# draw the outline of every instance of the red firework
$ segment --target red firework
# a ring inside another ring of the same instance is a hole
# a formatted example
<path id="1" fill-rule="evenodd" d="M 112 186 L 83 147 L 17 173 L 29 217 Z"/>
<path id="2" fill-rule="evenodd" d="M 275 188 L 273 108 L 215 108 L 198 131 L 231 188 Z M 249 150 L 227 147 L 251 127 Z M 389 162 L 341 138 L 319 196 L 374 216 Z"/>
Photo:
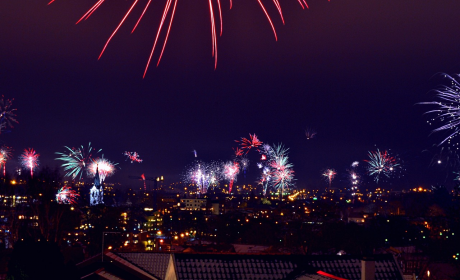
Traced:
<path id="1" fill-rule="evenodd" d="M 56 199 L 59 204 L 76 204 L 76 200 L 78 196 L 79 198 L 79 194 L 70 187 L 69 186 L 65 186 L 61 188 L 56 195 Z"/>
<path id="2" fill-rule="evenodd" d="M 264 143 L 260 141 L 255 134 L 251 135 L 250 133 L 249 135 L 249 139 L 245 138 L 242 137 L 240 141 L 238 140 L 236 140 L 234 141 L 240 143 L 242 150 L 246 150 L 245 154 L 247 154 L 251 148 L 256 148 L 258 151 L 258 147 L 262 145 Z"/>
<path id="3" fill-rule="evenodd" d="M 39 155 L 34 149 L 30 148 L 29 149 L 25 149 L 23 154 L 21 154 L 20 159 L 21 162 L 24 167 L 30 169 L 31 175 L 32 178 L 33 176 L 33 170 L 39 165 L 39 161 L 38 159 Z"/>
<path id="4" fill-rule="evenodd" d="M 244 151 L 241 149 L 237 147 L 236 150 L 234 147 L 233 149 L 235 153 L 235 156 L 238 157 L 243 155 Z"/>
<path id="5" fill-rule="evenodd" d="M 178 0 L 166 0 L 159 26 L 157 30 L 153 46 L 144 71 L 143 78 L 145 76 L 148 69 L 159 40 L 160 35 L 164 29 L 165 33 L 161 51 L 158 57 L 157 66 L 158 66 L 163 55 L 170 32 L 175 13 Z M 210 17 L 211 27 L 212 53 L 212 57 L 214 57 L 214 66 L 216 69 L 217 63 L 217 34 L 222 37 L 223 24 L 221 0 L 208 0 L 208 4 Z M 98 60 L 101 57 L 108 45 L 135 7 L 139 2 L 139 0 L 134 0 L 134 1 L 106 42 L 100 54 Z M 97 0 L 95 4 L 77 21 L 77 24 L 82 21 L 88 19 L 102 4 L 106 0 Z M 260 6 L 268 21 L 273 31 L 276 42 L 277 40 L 277 35 L 274 25 L 270 16 L 261 0 L 256 0 Z M 143 17 L 152 0 L 148 0 L 131 33 L 134 32 Z M 272 0 L 281 18 L 283 25 L 284 23 L 284 18 L 279 0 Z M 308 8 L 306 0 L 297 0 L 302 9 Z M 229 0 L 230 4 L 230 10 L 232 7 L 232 0 Z M 51 0 L 48 5 L 54 2 L 56 0 Z M 166 21 L 169 15 L 169 23 Z M 219 22 L 219 31 L 217 26 Z M 166 25 L 168 26 L 165 31 Z"/>

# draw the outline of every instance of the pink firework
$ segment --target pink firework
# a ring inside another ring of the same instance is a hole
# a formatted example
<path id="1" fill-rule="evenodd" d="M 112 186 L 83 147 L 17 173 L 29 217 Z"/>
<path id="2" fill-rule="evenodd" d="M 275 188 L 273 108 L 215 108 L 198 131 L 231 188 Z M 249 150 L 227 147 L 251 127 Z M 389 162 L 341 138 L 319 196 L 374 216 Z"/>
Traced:
<path id="1" fill-rule="evenodd" d="M 249 139 L 247 138 L 243 138 L 242 136 L 241 140 L 236 140 L 234 141 L 240 143 L 242 150 L 246 150 L 245 154 L 246 154 L 253 148 L 257 149 L 264 143 L 262 142 L 261 142 L 255 134 L 251 135 L 250 133 L 249 135 Z"/>
<path id="2" fill-rule="evenodd" d="M 23 155 L 22 153 L 19 159 L 20 159 L 22 165 L 26 168 L 30 169 L 31 175 L 32 178 L 33 176 L 33 170 L 39 165 L 39 161 L 38 159 L 39 155 L 34 149 L 30 148 L 24 150 Z"/>
<path id="3" fill-rule="evenodd" d="M 114 174 L 115 170 L 115 166 L 117 165 L 102 157 L 95 160 L 90 164 L 87 171 L 89 175 L 93 177 L 95 176 L 97 171 L 98 171 L 100 178 L 101 182 L 105 181 L 105 178 L 110 176 Z"/>
<path id="4" fill-rule="evenodd" d="M 69 186 L 65 186 L 61 188 L 56 195 L 56 201 L 60 204 L 76 204 L 76 200 L 78 196 L 79 198 L 79 194 L 70 187 Z"/>
<path id="5" fill-rule="evenodd" d="M 157 66 L 159 65 L 165 49 L 168 40 L 178 1 L 179 0 L 166 0 L 162 15 L 156 34 L 154 42 L 144 72 L 143 76 L 145 76 L 160 39 L 160 35 L 162 32 L 164 37 L 161 50 L 158 56 Z M 218 36 L 222 36 L 223 26 L 222 11 L 221 0 L 208 0 L 209 13 L 210 19 L 211 29 L 212 57 L 214 57 L 214 67 L 217 68 L 217 40 Z M 132 4 L 123 17 L 106 42 L 100 54 L 98 60 L 102 56 L 108 45 L 133 10 L 140 1 L 138 0 L 134 0 Z M 97 0 L 95 4 L 76 22 L 78 23 L 89 18 L 106 0 Z M 275 28 L 270 15 L 267 11 L 265 6 L 262 2 L 262 0 L 254 0 L 257 1 L 266 17 L 273 31 L 276 42 L 277 40 L 277 36 Z M 139 17 L 131 32 L 133 33 L 143 17 L 151 2 L 151 0 L 147 0 L 142 12 Z M 282 22 L 284 25 L 284 18 L 279 0 L 272 0 L 278 12 Z M 297 0 L 302 9 L 309 8 L 305 0 Z M 230 10 L 232 7 L 232 0 L 229 0 Z M 51 0 L 48 5 L 55 1 Z M 169 23 L 166 21 L 169 16 Z"/>
<path id="6" fill-rule="evenodd" d="M 235 157 L 239 157 L 243 155 L 244 151 L 241 149 L 237 147 L 236 150 L 234 147 L 233 149 L 235 153 Z"/>
<path id="7" fill-rule="evenodd" d="M 130 163 L 136 162 L 141 163 L 143 160 L 139 158 L 139 154 L 136 152 L 131 152 L 125 151 L 123 154 L 132 162 Z"/>
<path id="8" fill-rule="evenodd" d="M 331 187 L 331 183 L 332 181 L 335 177 L 337 173 L 336 172 L 334 169 L 327 169 L 327 171 L 326 169 L 322 175 L 328 180 L 329 184 L 329 190 Z"/>
<path id="9" fill-rule="evenodd" d="M 4 178 L 6 175 L 6 163 L 11 157 L 13 149 L 11 147 L 3 146 L 0 149 L 0 167 L 3 168 L 3 172 Z"/>
<path id="10" fill-rule="evenodd" d="M 232 187 L 235 180 L 236 182 L 236 177 L 239 173 L 240 171 L 240 167 L 238 163 L 236 162 L 227 162 L 223 167 L 223 175 L 229 182 L 229 193 L 233 192 L 232 191 Z"/>

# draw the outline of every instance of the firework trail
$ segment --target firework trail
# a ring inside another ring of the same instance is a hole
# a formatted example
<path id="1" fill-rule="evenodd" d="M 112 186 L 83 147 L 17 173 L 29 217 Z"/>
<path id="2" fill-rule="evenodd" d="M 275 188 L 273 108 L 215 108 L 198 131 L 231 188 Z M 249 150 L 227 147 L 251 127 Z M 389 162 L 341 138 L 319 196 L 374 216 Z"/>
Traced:
<path id="1" fill-rule="evenodd" d="M 356 161 L 351 164 L 351 168 L 346 171 L 348 171 L 351 188 L 352 194 L 353 196 L 357 192 L 359 184 L 360 184 L 361 177 L 357 169 L 358 169 L 359 163 L 360 162 Z"/>
<path id="2" fill-rule="evenodd" d="M 425 102 L 418 103 L 425 105 L 435 105 L 436 109 L 431 110 L 425 113 L 435 115 L 431 120 L 427 121 L 429 125 L 436 125 L 437 127 L 432 132 L 448 131 L 448 136 L 438 144 L 439 146 L 446 142 L 449 145 L 459 146 L 459 143 L 451 143 L 454 137 L 458 135 L 460 122 L 460 75 L 452 76 L 444 74 L 444 77 L 450 81 L 450 85 L 446 85 L 434 90 L 439 101 Z"/>
<path id="3" fill-rule="evenodd" d="M 305 131 L 305 133 L 307 140 L 313 139 L 316 135 L 317 133 L 314 129 L 310 128 L 307 128 Z"/>
<path id="4" fill-rule="evenodd" d="M 130 163 L 136 162 L 140 163 L 144 160 L 140 159 L 140 158 L 138 153 L 136 152 L 130 152 L 126 151 L 122 154 L 125 155 L 127 157 L 127 161 L 128 159 L 132 162 Z"/>
<path id="5" fill-rule="evenodd" d="M 33 170 L 39 165 L 39 161 L 38 159 L 39 155 L 36 151 L 31 148 L 23 150 L 25 151 L 21 154 L 19 158 L 21 162 L 22 165 L 26 168 L 30 169 L 31 175 L 32 178 L 33 176 Z"/>
<path id="6" fill-rule="evenodd" d="M 197 158 L 197 152 L 198 151 L 194 150 L 193 149 L 194 157 Z"/>
<path id="7" fill-rule="evenodd" d="M 87 167 L 87 172 L 89 176 L 93 177 L 96 175 L 96 171 L 98 170 L 101 182 L 101 183 L 104 182 L 106 177 L 109 177 L 115 173 L 115 168 L 118 163 L 113 163 L 108 160 L 102 155 L 102 157 L 101 158 L 93 159 L 91 164 Z"/>
<path id="8" fill-rule="evenodd" d="M 271 182 L 270 180 L 272 175 L 271 173 L 271 169 L 269 167 L 265 166 L 266 167 L 261 166 L 258 168 L 263 168 L 262 171 L 262 173 L 259 182 L 262 185 L 263 189 L 263 195 L 265 196 L 267 193 L 268 187 Z"/>
<path id="9" fill-rule="evenodd" d="M 243 170 L 244 176 L 246 179 L 246 171 L 250 164 L 250 162 L 248 158 L 246 157 L 241 157 L 241 159 L 239 161 L 240 165 Z"/>
<path id="10" fill-rule="evenodd" d="M 6 176 L 6 162 L 11 158 L 13 149 L 10 147 L 6 146 L 2 146 L 0 149 L 0 168 L 2 168 L 4 177 Z"/>
<path id="11" fill-rule="evenodd" d="M 4 132 L 8 132 L 7 128 L 13 128 L 13 123 L 18 123 L 18 122 L 15 117 L 17 115 L 13 112 L 17 110 L 16 109 L 12 109 L 12 101 L 15 99 L 11 100 L 7 99 L 5 100 L 3 94 L 0 100 L 0 133 Z"/>
<path id="12" fill-rule="evenodd" d="M 243 138 L 242 136 L 241 140 L 235 140 L 235 142 L 240 143 L 241 148 L 242 150 L 246 150 L 245 154 L 246 154 L 253 148 L 259 150 L 258 147 L 262 146 L 263 142 L 261 142 L 255 134 L 251 135 L 250 133 L 249 135 L 249 139 L 247 138 Z"/>
<path id="13" fill-rule="evenodd" d="M 91 141 L 85 149 L 82 144 L 79 148 L 71 148 L 64 146 L 67 150 L 63 153 L 59 152 L 54 153 L 60 156 L 55 160 L 61 160 L 65 162 L 61 165 L 66 173 L 65 176 L 71 177 L 74 179 L 78 178 L 81 179 L 85 169 L 91 164 L 93 158 L 93 154 L 95 155 L 101 151 L 101 149 L 97 150 L 97 151 L 91 147 Z"/>
<path id="14" fill-rule="evenodd" d="M 69 186 L 65 186 L 61 188 L 60 188 L 57 194 L 56 195 L 56 201 L 60 204 L 76 204 L 76 200 L 78 196 L 79 198 L 79 194 L 70 187 Z"/>
<path id="15" fill-rule="evenodd" d="M 238 162 L 231 161 L 226 163 L 225 163 L 223 167 L 223 177 L 227 180 L 229 181 L 229 193 L 231 193 L 233 184 L 235 182 L 240 171 L 240 167 L 238 163 Z"/>
<path id="16" fill-rule="evenodd" d="M 161 50 L 158 56 L 157 65 L 158 66 L 162 57 L 168 40 L 174 18 L 178 0 L 166 0 L 161 19 L 159 24 L 151 51 L 144 71 L 143 78 L 145 76 L 157 47 L 160 42 L 160 34 L 164 37 L 162 44 Z M 209 13 L 211 28 L 212 56 L 214 59 L 214 68 L 217 68 L 217 59 L 218 55 L 217 48 L 217 40 L 218 36 L 222 36 L 223 28 L 223 24 L 221 0 L 208 0 Z M 123 16 L 119 23 L 107 40 L 100 54 L 98 59 L 100 59 L 112 39 L 139 2 L 139 0 L 135 0 L 133 3 Z M 101 7 L 105 0 L 97 0 L 95 4 L 77 21 L 77 24 L 89 18 L 95 11 Z M 277 37 L 276 30 L 270 15 L 261 0 L 253 0 L 258 2 L 270 25 L 277 42 Z M 148 0 L 144 7 L 142 12 L 132 30 L 131 33 L 133 33 L 139 24 L 149 7 L 151 0 Z M 272 0 L 278 12 L 282 22 L 284 25 L 284 18 L 279 0 Z M 297 0 L 303 10 L 308 7 L 306 0 Z M 232 0 L 230 0 L 230 10 L 232 7 Z M 48 5 L 55 1 L 51 0 Z M 167 19 L 167 18 L 169 18 L 169 24 Z"/>
<path id="17" fill-rule="evenodd" d="M 337 174 L 335 170 L 333 169 L 327 169 L 323 172 L 322 176 L 324 176 L 327 180 L 329 183 L 329 190 L 331 187 L 331 183 L 333 179 L 334 179 Z M 327 193 L 327 190 L 326 191 Z"/>
<path id="18" fill-rule="evenodd" d="M 388 178 L 394 173 L 396 168 L 400 166 L 400 165 L 395 158 L 389 155 L 388 151 L 381 152 L 378 148 L 377 151 L 368 151 L 369 159 L 364 161 L 368 163 L 367 170 L 369 175 L 374 176 L 374 180 L 378 183 L 382 175 Z"/>

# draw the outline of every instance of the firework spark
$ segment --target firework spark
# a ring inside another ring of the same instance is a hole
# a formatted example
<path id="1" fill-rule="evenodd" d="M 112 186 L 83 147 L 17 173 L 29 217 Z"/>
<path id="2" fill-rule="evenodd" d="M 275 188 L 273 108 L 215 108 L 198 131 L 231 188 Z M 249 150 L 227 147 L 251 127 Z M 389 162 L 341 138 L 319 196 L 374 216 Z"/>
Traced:
<path id="1" fill-rule="evenodd" d="M 334 179 L 337 174 L 335 170 L 333 169 L 327 169 L 323 172 L 322 176 L 324 176 L 326 178 L 329 183 L 329 190 L 331 187 L 331 183 L 333 179 Z"/>
<path id="2" fill-rule="evenodd" d="M 368 163 L 367 170 L 369 175 L 374 176 L 374 180 L 378 183 L 382 175 L 388 178 L 394 173 L 396 168 L 400 166 L 400 165 L 395 158 L 389 155 L 388 151 L 381 152 L 378 148 L 377 151 L 368 151 L 369 160 L 364 160 Z"/>
<path id="3" fill-rule="evenodd" d="M 231 193 L 233 184 L 235 182 L 240 171 L 240 166 L 237 162 L 233 162 L 232 161 L 225 163 L 223 167 L 223 177 L 227 180 L 229 181 L 229 193 Z"/>
<path id="4" fill-rule="evenodd" d="M 438 108 L 426 112 L 426 114 L 434 114 L 435 116 L 428 121 L 428 124 L 438 126 L 432 132 L 448 131 L 447 137 L 438 144 L 441 145 L 447 142 L 448 145 L 452 145 L 459 146 L 459 143 L 452 143 L 453 138 L 459 134 L 460 130 L 460 75 L 452 76 L 444 74 L 444 77 L 450 81 L 450 85 L 446 85 L 434 90 L 439 101 L 426 102 L 422 102 L 418 104 L 430 105 L 434 105 Z"/>
<path id="5" fill-rule="evenodd" d="M 87 171 L 88 175 L 92 177 L 96 176 L 96 171 L 98 170 L 101 182 L 101 183 L 105 181 L 105 178 L 109 177 L 114 174 L 116 167 L 117 163 L 113 163 L 108 160 L 102 156 L 101 158 L 93 159 L 92 163 L 88 166 Z"/>
<path id="6" fill-rule="evenodd" d="M 3 94 L 0 100 L 0 133 L 4 132 L 8 132 L 8 130 L 6 129 L 13 128 L 13 123 L 18 123 L 18 122 L 15 117 L 17 115 L 13 112 L 17 110 L 16 109 L 12 109 L 12 101 L 15 99 L 11 100 L 7 99 L 5 100 Z"/>
<path id="7" fill-rule="evenodd" d="M 73 179 L 77 178 L 81 179 L 85 169 L 91 164 L 93 158 L 93 154 L 100 153 L 101 149 L 96 151 L 91 147 L 91 143 L 89 143 L 87 148 L 84 148 L 83 145 L 78 148 L 71 148 L 63 146 L 68 150 L 62 153 L 56 152 L 57 155 L 61 156 L 55 159 L 64 161 L 62 166 L 66 172 L 65 176 L 72 177 Z"/>
<path id="8" fill-rule="evenodd" d="M 79 194 L 70 187 L 69 186 L 65 186 L 61 188 L 60 188 L 57 194 L 56 195 L 56 201 L 60 204 L 76 204 L 76 200 L 78 196 L 79 198 Z"/>
<path id="9" fill-rule="evenodd" d="M 313 139 L 316 135 L 317 133 L 314 129 L 310 128 L 307 128 L 305 131 L 305 133 L 307 140 Z"/>
<path id="10" fill-rule="evenodd" d="M 292 168 L 294 166 L 288 162 L 288 157 L 284 154 L 273 159 L 270 164 L 271 166 L 271 172 L 273 179 L 272 185 L 275 189 L 279 190 L 282 197 L 284 190 L 290 187 L 293 183 L 294 176 L 294 172 Z"/>
<path id="11" fill-rule="evenodd" d="M 261 146 L 263 142 L 261 142 L 255 134 L 251 135 L 250 133 L 249 135 L 249 139 L 247 138 L 243 138 L 242 136 L 241 140 L 235 140 L 235 142 L 240 143 L 241 147 L 242 150 L 246 150 L 245 154 L 246 154 L 253 148 L 257 149 Z"/>
<path id="12" fill-rule="evenodd" d="M 122 154 L 125 155 L 127 157 L 127 161 L 128 159 L 132 162 L 130 163 L 136 162 L 140 163 L 144 160 L 140 159 L 140 158 L 138 153 L 136 152 L 130 152 L 126 151 Z"/>
<path id="13" fill-rule="evenodd" d="M 11 158 L 13 149 L 10 147 L 6 146 L 2 146 L 0 149 L 0 168 L 2 168 L 4 177 L 6 176 L 6 162 Z"/>
<path id="14" fill-rule="evenodd" d="M 157 29 L 155 39 L 144 72 L 143 76 L 145 76 L 150 64 L 158 44 L 160 43 L 160 36 L 164 37 L 161 50 L 158 56 L 157 65 L 158 66 L 161 60 L 168 40 L 174 18 L 178 0 L 166 0 L 165 6 L 163 10 L 161 19 Z M 217 40 L 218 36 L 222 36 L 223 28 L 223 24 L 221 0 L 208 0 L 208 4 L 211 28 L 212 56 L 214 59 L 214 68 L 217 68 L 217 59 L 218 55 L 217 46 Z M 100 59 L 112 39 L 140 1 L 139 0 L 135 0 L 123 16 L 118 25 L 111 34 L 103 47 L 98 59 Z M 262 0 L 257 0 L 271 27 L 276 41 L 278 40 L 276 30 L 273 21 Z M 95 11 L 101 7 L 105 0 L 98 0 L 77 22 L 77 24 L 89 18 Z M 132 34 L 139 24 L 149 7 L 151 0 L 148 0 L 144 7 L 142 12 L 139 17 L 131 32 Z M 272 0 L 280 16 L 282 22 L 284 25 L 284 18 L 279 0 Z M 305 0 L 297 0 L 302 9 L 309 8 Z M 232 7 L 232 0 L 230 0 L 230 10 Z M 48 5 L 55 1 L 51 0 Z M 169 23 L 166 21 L 169 16 Z"/>
<path id="15" fill-rule="evenodd" d="M 26 168 L 30 169 L 31 175 L 32 178 L 33 176 L 33 170 L 39 165 L 39 161 L 38 159 L 39 155 L 34 149 L 30 148 L 24 150 L 23 154 L 21 154 L 19 158 L 21 162 L 22 165 Z"/>
<path id="16" fill-rule="evenodd" d="M 207 192 L 208 188 L 211 186 L 215 186 L 219 183 L 221 174 L 220 170 L 221 168 L 221 163 L 217 162 L 205 163 L 201 161 L 196 161 L 188 170 L 185 175 L 185 181 L 196 185 L 197 187 L 197 192 L 202 194 Z"/>

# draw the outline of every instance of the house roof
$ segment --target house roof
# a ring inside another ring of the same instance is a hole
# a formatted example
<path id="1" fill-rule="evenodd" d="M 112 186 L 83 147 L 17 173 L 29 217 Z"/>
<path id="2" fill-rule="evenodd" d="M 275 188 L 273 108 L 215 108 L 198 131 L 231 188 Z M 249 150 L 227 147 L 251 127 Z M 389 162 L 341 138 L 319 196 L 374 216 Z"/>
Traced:
<path id="1" fill-rule="evenodd" d="M 157 278 L 161 279 L 165 279 L 165 277 L 171 255 L 168 253 L 117 253 L 118 256 L 131 263 L 141 268 L 151 274 Z"/>
<path id="2" fill-rule="evenodd" d="M 256 255 L 228 254 L 189 254 L 181 253 L 177 254 L 159 253 L 107 253 L 107 257 L 129 268 L 138 275 L 150 279 L 165 279 L 169 263 L 173 261 L 176 276 L 178 280 L 209 279 L 238 279 L 295 280 L 361 280 L 361 264 L 362 256 L 346 256 L 330 255 L 326 256 L 310 255 Z M 403 276 L 393 255 L 389 254 L 373 255 L 372 259 L 375 263 L 375 280 L 403 280 Z"/>

